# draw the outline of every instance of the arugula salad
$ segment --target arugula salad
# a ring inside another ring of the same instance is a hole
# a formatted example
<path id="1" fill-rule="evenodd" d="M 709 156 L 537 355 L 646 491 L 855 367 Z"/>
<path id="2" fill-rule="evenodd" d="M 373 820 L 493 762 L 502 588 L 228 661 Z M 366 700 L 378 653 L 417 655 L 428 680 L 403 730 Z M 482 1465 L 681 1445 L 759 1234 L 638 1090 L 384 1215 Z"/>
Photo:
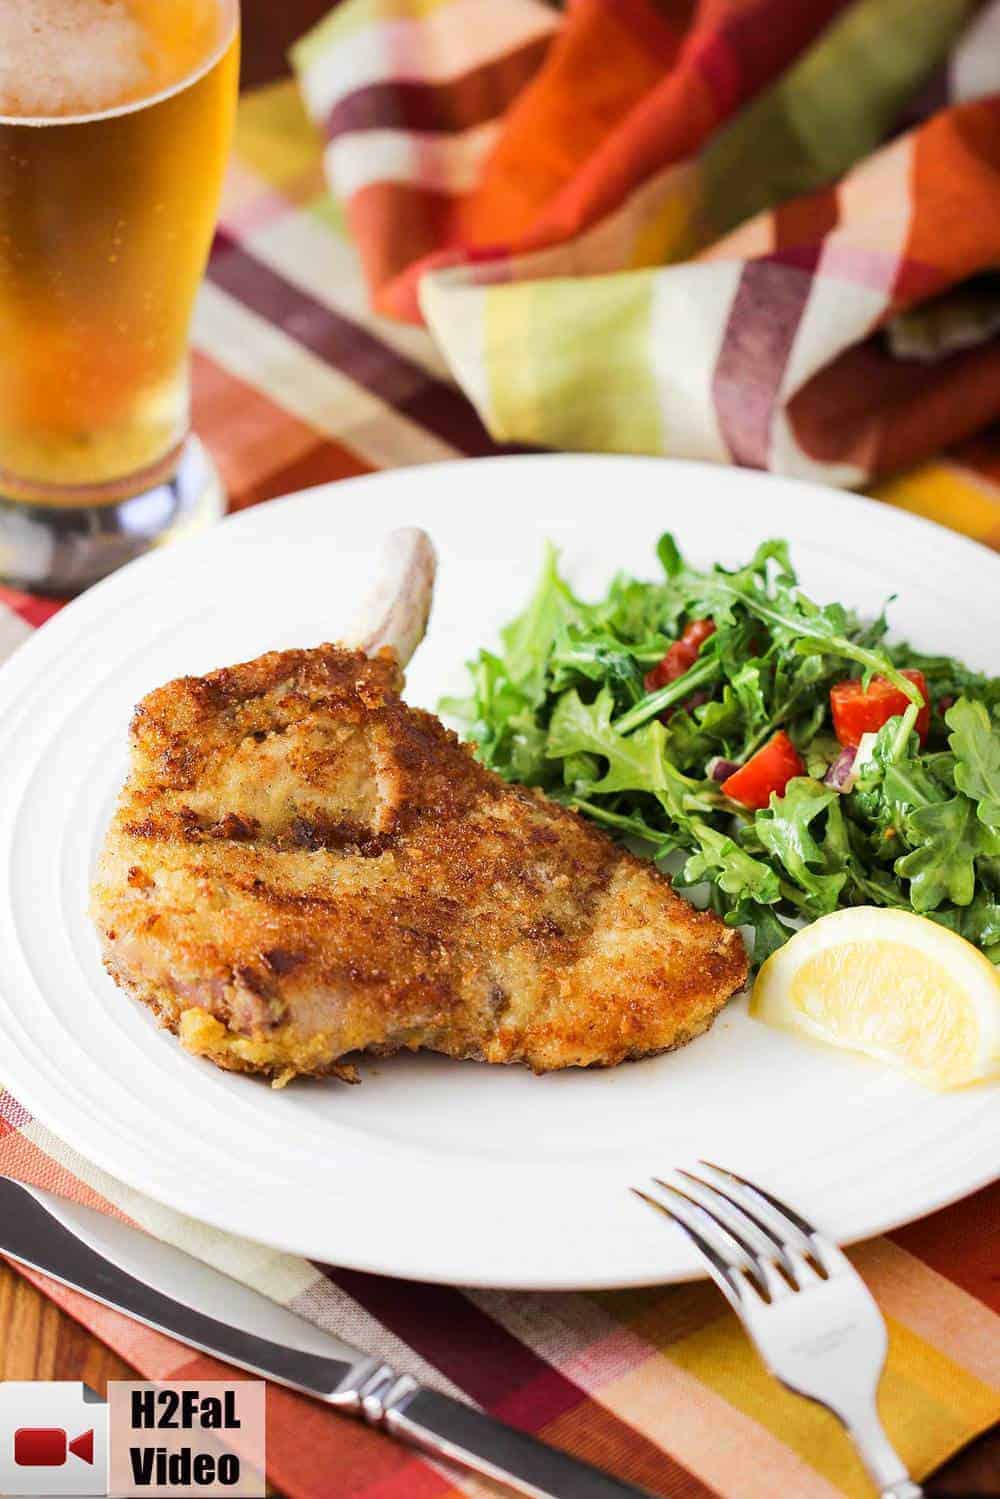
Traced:
<path id="1" fill-rule="evenodd" d="M 561 576 L 552 546 L 528 607 L 503 630 L 501 652 L 481 651 L 471 666 L 471 695 L 442 703 L 442 711 L 463 722 L 481 760 L 509 780 L 540 788 L 669 867 L 678 888 L 707 887 L 710 904 L 729 924 L 753 929 L 753 962 L 758 965 L 802 924 L 846 905 L 878 905 L 924 913 L 968 939 L 1000 964 L 1000 678 L 987 678 L 949 657 L 924 655 L 887 639 L 887 618 L 863 619 L 838 603 L 819 605 L 801 594 L 785 541 L 766 541 L 744 567 L 694 569 L 667 533 L 656 548 L 663 577 L 650 583 L 619 574 L 598 602 L 580 601 Z"/>

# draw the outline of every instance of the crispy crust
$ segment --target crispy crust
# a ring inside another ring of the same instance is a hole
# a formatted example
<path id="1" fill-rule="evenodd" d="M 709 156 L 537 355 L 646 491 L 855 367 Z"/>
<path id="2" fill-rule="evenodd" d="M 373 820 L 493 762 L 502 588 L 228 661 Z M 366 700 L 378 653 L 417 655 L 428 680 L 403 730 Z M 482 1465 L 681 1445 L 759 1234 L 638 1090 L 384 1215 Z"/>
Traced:
<path id="1" fill-rule="evenodd" d="M 665 878 L 573 813 L 484 769 L 437 719 L 400 702 L 401 674 L 389 652 L 377 658 L 325 646 L 266 655 L 246 664 L 167 684 L 140 703 L 133 720 L 131 770 L 102 854 L 91 907 L 108 969 L 120 985 L 152 1008 L 188 1048 L 227 1068 L 263 1072 L 282 1082 L 295 1073 L 346 1072 L 342 1059 L 353 1052 L 427 1048 L 490 1062 L 523 1062 L 537 1070 L 611 1064 L 681 1046 L 705 1029 L 746 976 L 747 960 L 739 934 L 677 897 Z"/>

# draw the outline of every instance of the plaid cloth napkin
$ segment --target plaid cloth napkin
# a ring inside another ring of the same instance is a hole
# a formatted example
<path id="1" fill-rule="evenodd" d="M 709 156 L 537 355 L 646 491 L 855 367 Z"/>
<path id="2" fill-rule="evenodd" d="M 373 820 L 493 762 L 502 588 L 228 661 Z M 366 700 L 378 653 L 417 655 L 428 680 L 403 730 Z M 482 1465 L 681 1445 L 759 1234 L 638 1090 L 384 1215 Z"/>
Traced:
<path id="1" fill-rule="evenodd" d="M 870 1493 L 852 1450 L 832 1418 L 786 1394 L 764 1375 L 722 1300 L 708 1284 L 599 1295 L 532 1296 L 428 1287 L 317 1266 L 226 1237 L 158 1207 L 99 1172 L 32 1120 L 16 1100 L 0 1091 L 0 1171 L 128 1218 L 425 1379 L 672 1499 L 833 1499 Z M 197 317 L 195 366 L 196 424 L 217 457 L 236 509 L 308 485 L 388 467 L 498 451 L 424 330 L 373 313 L 344 215 L 325 188 L 321 142 L 305 117 L 295 85 L 283 83 L 244 97 L 221 229 Z M 1000 1235 L 1000 1189 L 994 1189 L 853 1251 L 891 1322 L 890 1366 L 883 1389 L 883 1415 L 913 1471 L 923 1475 L 1000 1417 L 1000 1307 L 994 1266 Z M 447 1499 L 489 1491 L 274 1386 L 269 1399 L 270 1479 L 290 1499 Z M 875 491 L 883 500 L 946 523 L 1000 548 L 1000 430 L 995 429 L 884 483 Z M 149 1378 L 209 1378 L 219 1365 L 34 1275 L 51 1297 Z M 0 588 L 0 658 L 14 648 L 58 606 Z M 469 71 L 464 52 L 441 44 L 434 64 L 442 81 Z M 373 48 L 361 39 L 351 68 L 372 67 Z M 398 3 L 394 12 L 400 23 L 415 5 Z M 546 13 L 543 41 L 559 19 Z M 508 2 L 486 0 L 491 16 Z M 425 0 L 419 14 L 445 10 Z"/>
<path id="2" fill-rule="evenodd" d="M 396 317 L 426 319 L 458 380 L 496 440 L 734 462 L 842 485 L 859 485 L 978 429 L 1000 413 L 1000 282 L 981 282 L 973 310 L 965 293 L 949 317 L 940 300 L 950 289 L 1000 265 L 1000 4 L 960 0 L 571 0 L 564 17 L 534 0 L 347 0 L 297 46 L 295 59 L 311 114 L 327 136 L 327 174 L 358 242 L 377 308 Z M 935 303 L 923 325 L 912 309 Z"/>

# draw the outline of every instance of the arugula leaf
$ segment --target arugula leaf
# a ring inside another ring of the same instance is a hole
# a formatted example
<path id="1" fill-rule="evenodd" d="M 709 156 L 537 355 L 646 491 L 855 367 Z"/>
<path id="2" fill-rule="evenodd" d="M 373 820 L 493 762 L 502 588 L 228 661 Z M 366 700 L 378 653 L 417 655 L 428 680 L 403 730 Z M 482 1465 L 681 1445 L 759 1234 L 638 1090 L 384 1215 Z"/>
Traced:
<path id="1" fill-rule="evenodd" d="M 571 626 L 559 632 L 549 655 L 549 692 L 558 693 L 582 679 L 609 685 L 623 705 L 631 706 L 644 696 L 642 653 L 634 647 L 627 647 L 610 632 L 587 632 L 578 627 Z M 656 642 L 649 658 L 653 663 L 662 658 L 668 644 L 661 639 Z"/>
<path id="2" fill-rule="evenodd" d="M 830 768 L 839 759 L 842 747 L 832 734 L 817 733 L 810 742 L 802 746 L 808 774 L 813 778 L 822 781 Z"/>
<path id="3" fill-rule="evenodd" d="M 758 659 L 751 658 L 729 674 L 729 682 L 743 713 L 747 727 L 753 730 L 766 722 L 770 728 L 770 720 L 763 681 L 764 663 Z"/>
<path id="4" fill-rule="evenodd" d="M 504 660 L 484 650 L 472 668 L 475 696 L 470 700 L 446 699 L 441 704 L 441 710 L 453 717 L 466 720 L 467 730 L 476 744 L 480 758 L 507 778 L 532 785 L 544 785 L 551 777 L 544 756 L 545 735 L 522 690 L 510 681 Z"/>
<path id="5" fill-rule="evenodd" d="M 875 649 L 867 642 L 855 616 L 838 603 L 819 606 L 795 588 L 795 576 L 787 562 L 787 549 L 776 543 L 766 543 L 758 552 L 755 563 L 762 555 L 781 558 L 782 566 L 769 589 L 766 575 L 753 566 L 727 578 L 718 569 L 713 576 L 712 593 L 740 602 L 754 616 L 769 627 L 775 644 L 784 650 L 797 654 L 827 655 L 851 661 L 863 667 L 866 677 L 876 673 L 889 679 L 915 703 L 920 702 L 918 689 L 902 675 L 885 652 Z"/>
<path id="6" fill-rule="evenodd" d="M 753 965 L 757 967 L 794 935 L 794 928 L 787 925 L 780 919 L 773 906 L 759 904 L 747 899 L 740 899 L 727 908 L 720 908 L 720 913 L 729 926 L 748 927 L 753 931 Z"/>
<path id="7" fill-rule="evenodd" d="M 713 637 L 690 669 L 674 681 L 644 697 L 615 723 L 615 730 L 620 735 L 625 736 L 676 703 L 682 702 L 694 693 L 718 679 L 721 673 L 721 665 L 719 653 Z"/>
<path id="8" fill-rule="evenodd" d="M 847 878 L 845 870 L 823 874 L 826 862 L 823 852 L 810 830 L 813 823 L 836 799 L 837 793 L 806 777 L 790 780 L 782 797 L 772 796 L 770 808 L 756 812 L 754 830 L 763 847 L 779 861 L 791 878 L 805 893 L 805 907 L 815 915 L 826 914 L 835 909 Z"/>
<path id="9" fill-rule="evenodd" d="M 928 913 L 932 919 L 949 928 L 984 950 L 994 963 L 1000 963 L 1000 898 L 988 891 L 980 891 L 970 904 L 964 907 L 950 906 Z"/>
<path id="10" fill-rule="evenodd" d="M 845 814 L 845 798 L 841 797 L 830 804 L 827 810 L 825 835 L 822 846 L 828 870 L 845 870 L 847 878 L 840 904 L 852 902 L 908 909 L 910 904 L 902 883 L 891 871 L 883 869 L 865 859 L 865 843 L 861 831 Z"/>
<path id="11" fill-rule="evenodd" d="M 521 689 L 527 701 L 533 705 L 539 702 L 544 694 L 549 652 L 560 626 L 577 616 L 579 606 L 558 571 L 558 555 L 551 543 L 546 547 L 541 578 L 534 594 L 525 611 L 508 624 L 501 633 L 504 649 L 504 663 L 511 682 Z"/>
<path id="12" fill-rule="evenodd" d="M 740 756 L 741 760 L 747 758 L 766 742 L 779 727 L 794 726 L 793 738 L 801 747 L 808 738 L 799 732 L 798 723 L 804 718 L 812 720 L 818 709 L 820 721 L 826 716 L 828 687 L 842 674 L 838 664 L 818 655 L 804 657 L 778 653 L 772 649 L 773 667 L 773 684 L 767 720 L 747 739 Z"/>
<path id="13" fill-rule="evenodd" d="M 668 774 L 664 750 L 665 728 L 656 720 L 628 738 L 617 735 L 611 721 L 615 698 L 606 686 L 591 704 L 584 703 L 576 689 L 567 690 L 558 700 L 549 725 L 546 749 L 549 758 L 559 758 L 582 752 L 598 755 L 608 762 L 606 771 L 592 789 L 605 793 L 625 790 L 655 792 L 664 789 Z"/>
<path id="14" fill-rule="evenodd" d="M 595 630 L 606 629 L 624 642 L 640 641 L 659 633 L 672 640 L 677 631 L 677 624 L 684 611 L 684 596 L 669 584 L 649 584 L 619 573 L 612 581 L 606 599 L 594 605 L 586 606 L 589 625 Z"/>
<path id="15" fill-rule="evenodd" d="M 665 531 L 659 538 L 656 549 L 657 557 L 667 577 L 673 579 L 684 570 L 684 561 L 681 553 L 672 534 Z"/>
<path id="16" fill-rule="evenodd" d="M 871 753 L 859 776 L 856 793 L 857 803 L 878 826 L 897 831 L 910 812 L 945 800 L 945 792 L 931 776 L 919 755 L 919 745 L 916 735 L 900 736 L 901 719 L 893 718 L 888 721 L 877 734 Z"/>
<path id="17" fill-rule="evenodd" d="M 574 798 L 573 805 L 595 820 L 630 838 L 651 845 L 656 851 L 655 858 L 680 846 L 676 832 L 664 830 L 651 824 L 639 814 L 624 814 L 616 812 L 603 805 L 581 798 Z"/>
<path id="18" fill-rule="evenodd" d="M 583 752 L 600 756 L 608 762 L 605 774 L 589 786 L 587 795 L 635 792 L 652 793 L 676 823 L 686 824 L 692 813 L 712 811 L 714 807 L 698 783 L 684 776 L 671 762 L 665 752 L 666 732 L 662 723 L 654 721 L 626 739 L 618 735 L 610 721 L 614 698 L 606 687 L 592 704 L 585 704 L 576 690 L 565 692 L 556 705 L 549 727 L 546 750 L 548 758 L 558 758 Z"/>
<path id="19" fill-rule="evenodd" d="M 710 878 L 727 894 L 750 900 L 757 904 L 774 905 L 781 896 L 779 877 L 767 864 L 755 859 L 729 837 L 709 826 L 697 826 L 695 830 L 699 850 L 691 855 L 684 868 L 681 882 L 687 886 Z"/>
<path id="20" fill-rule="evenodd" d="M 1000 735 L 993 726 L 989 713 L 983 703 L 961 698 L 943 715 L 950 730 L 949 744 L 956 757 L 954 776 L 956 786 L 977 804 L 977 814 L 981 822 L 994 831 L 1000 832 Z"/>
<path id="21" fill-rule="evenodd" d="M 900 857 L 894 865 L 896 873 L 910 881 L 910 897 L 914 910 L 921 913 L 933 910 L 949 898 L 957 906 L 966 906 L 972 901 L 976 886 L 975 861 L 978 855 L 1000 853 L 1000 834 L 993 835 L 977 820 L 975 804 L 965 796 L 957 795 L 948 801 L 921 807 L 909 814 L 904 823 L 904 835 L 912 851 Z"/>
<path id="22" fill-rule="evenodd" d="M 728 685 L 723 688 L 722 695 L 689 711 L 682 708 L 674 712 L 666 726 L 666 751 L 671 761 L 685 772 L 697 771 L 702 774 L 707 761 L 715 754 L 728 758 L 735 754 L 742 737 L 743 716 L 740 705 L 732 689 Z"/>

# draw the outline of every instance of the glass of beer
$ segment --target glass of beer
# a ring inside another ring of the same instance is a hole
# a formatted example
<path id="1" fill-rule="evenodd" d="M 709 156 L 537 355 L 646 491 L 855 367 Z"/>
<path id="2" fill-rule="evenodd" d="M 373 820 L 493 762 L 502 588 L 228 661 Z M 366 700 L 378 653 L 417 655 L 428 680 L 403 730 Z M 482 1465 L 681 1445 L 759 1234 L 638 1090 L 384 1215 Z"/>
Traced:
<path id="1" fill-rule="evenodd" d="M 206 267 L 230 145 L 238 86 L 239 0 L 0 0 L 0 579 L 24 589 L 55 594 L 75 593 L 129 559 L 176 535 L 202 527 L 222 514 L 224 498 L 214 466 L 189 426 L 189 333 L 196 293 Z"/>

